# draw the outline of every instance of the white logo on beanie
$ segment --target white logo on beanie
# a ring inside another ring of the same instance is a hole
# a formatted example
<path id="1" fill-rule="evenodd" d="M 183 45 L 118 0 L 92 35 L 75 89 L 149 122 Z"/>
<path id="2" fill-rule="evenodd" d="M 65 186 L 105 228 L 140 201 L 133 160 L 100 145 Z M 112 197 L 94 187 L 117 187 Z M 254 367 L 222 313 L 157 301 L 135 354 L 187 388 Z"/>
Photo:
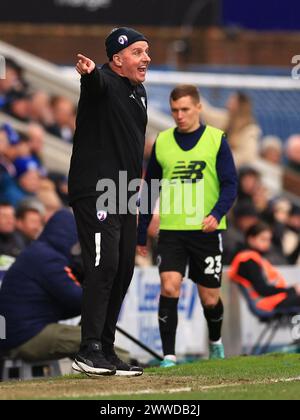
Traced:
<path id="1" fill-rule="evenodd" d="M 118 39 L 119 44 L 124 45 L 126 45 L 128 42 L 128 37 L 125 35 L 121 35 Z"/>

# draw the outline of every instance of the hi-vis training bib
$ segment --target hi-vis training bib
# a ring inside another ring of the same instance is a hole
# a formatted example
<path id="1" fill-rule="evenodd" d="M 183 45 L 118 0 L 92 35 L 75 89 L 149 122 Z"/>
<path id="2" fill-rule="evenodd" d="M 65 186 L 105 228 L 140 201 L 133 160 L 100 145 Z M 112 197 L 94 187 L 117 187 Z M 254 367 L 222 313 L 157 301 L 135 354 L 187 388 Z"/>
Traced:
<path id="1" fill-rule="evenodd" d="M 174 136 L 174 127 L 159 134 L 156 143 L 156 157 L 163 170 L 163 177 L 161 186 L 160 201 L 160 229 L 167 230 L 201 230 L 203 219 L 209 215 L 217 202 L 219 197 L 220 187 L 216 167 L 217 156 L 222 140 L 223 132 L 213 127 L 207 126 L 203 134 L 195 146 L 190 151 L 185 151 L 178 145 Z M 220 222 L 218 229 L 226 229 L 226 217 L 224 216 Z"/>

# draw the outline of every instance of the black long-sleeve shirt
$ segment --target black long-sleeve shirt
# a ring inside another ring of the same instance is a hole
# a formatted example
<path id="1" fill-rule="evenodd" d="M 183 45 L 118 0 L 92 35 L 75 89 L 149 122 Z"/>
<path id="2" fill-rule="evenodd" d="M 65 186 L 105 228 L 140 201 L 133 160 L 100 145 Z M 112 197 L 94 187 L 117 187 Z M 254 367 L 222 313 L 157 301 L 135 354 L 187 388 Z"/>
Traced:
<path id="1" fill-rule="evenodd" d="M 238 182 L 236 170 L 231 151 L 224 134 L 222 139 L 220 148 L 218 152 L 216 163 L 216 168 L 220 186 L 220 192 L 218 200 L 210 214 L 214 216 L 219 221 L 225 216 L 232 206 L 236 198 Z M 158 197 L 151 197 L 151 188 L 147 190 L 148 196 L 144 197 L 144 192 L 142 189 L 141 198 L 141 202 L 146 199 L 149 206 L 146 213 L 140 213 L 138 229 L 138 245 L 145 245 L 147 238 L 147 229 L 151 221 L 156 200 Z M 191 150 L 197 143 L 206 129 L 206 125 L 201 125 L 199 129 L 191 133 L 180 133 L 176 128 L 174 132 L 175 138 L 179 146 L 186 151 Z M 150 160 L 146 171 L 145 180 L 148 186 L 151 185 L 151 180 L 156 179 L 161 180 L 163 176 L 163 170 L 156 158 L 155 144 L 154 144 Z"/>
<path id="2" fill-rule="evenodd" d="M 96 190 L 97 181 L 105 179 L 109 179 L 115 182 L 117 194 L 119 183 L 119 171 L 127 171 L 128 184 L 131 180 L 141 178 L 144 145 L 147 120 L 147 96 L 143 85 L 133 86 L 127 78 L 118 75 L 106 64 L 100 70 L 96 68 L 92 73 L 81 77 L 81 91 L 77 115 L 73 149 L 69 174 L 69 200 L 71 204 L 76 200 L 83 197 L 100 195 Z"/>
<path id="3" fill-rule="evenodd" d="M 250 282 L 254 289 L 260 296 L 265 297 L 276 295 L 279 293 L 288 293 L 289 296 L 293 296 L 297 294 L 296 293 L 294 288 L 278 288 L 270 284 L 269 284 L 263 271 L 261 266 L 251 259 L 250 258 L 247 262 L 242 262 L 239 266 L 238 274 L 242 277 L 247 279 Z"/>

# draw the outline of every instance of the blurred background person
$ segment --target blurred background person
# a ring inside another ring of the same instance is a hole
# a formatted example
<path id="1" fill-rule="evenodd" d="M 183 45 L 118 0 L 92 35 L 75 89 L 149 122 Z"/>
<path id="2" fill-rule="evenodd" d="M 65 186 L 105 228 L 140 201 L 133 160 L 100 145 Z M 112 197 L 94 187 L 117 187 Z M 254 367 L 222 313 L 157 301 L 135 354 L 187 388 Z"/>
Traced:
<path id="1" fill-rule="evenodd" d="M 30 104 L 30 116 L 32 121 L 45 127 L 49 126 L 49 125 L 53 124 L 53 112 L 51 108 L 50 98 L 48 94 L 44 91 L 38 90 L 32 94 Z"/>
<path id="2" fill-rule="evenodd" d="M 52 125 L 48 126 L 48 131 L 52 134 L 60 138 L 69 143 L 73 141 L 73 137 L 75 128 L 75 120 L 76 116 L 75 112 L 75 108 L 72 102 L 68 99 L 64 97 L 54 97 L 51 102 L 53 117 L 54 121 Z"/>
<path id="3" fill-rule="evenodd" d="M 261 184 L 261 176 L 259 172 L 255 169 L 249 166 L 241 167 L 238 174 L 239 178 L 238 191 L 238 202 L 246 202 L 254 204 L 254 198 L 256 191 L 260 188 Z"/>
<path id="4" fill-rule="evenodd" d="M 6 255 L 16 257 L 19 255 L 23 248 L 23 244 L 16 233 L 16 224 L 15 209 L 10 203 L 0 202 L 0 255 Z"/>
<path id="5" fill-rule="evenodd" d="M 281 140 L 278 136 L 273 136 L 269 135 L 271 136 L 265 136 L 262 140 L 260 146 L 260 154 L 263 159 L 269 163 L 276 165 L 280 165 L 282 163 L 283 157 L 283 144 Z"/>
<path id="6" fill-rule="evenodd" d="M 23 78 L 23 72 L 21 68 L 15 61 L 10 58 L 6 58 L 5 78 L 0 78 L 0 109 L 6 110 L 9 104 L 12 99 L 14 92 L 20 92 L 24 90 L 26 85 Z"/>
<path id="7" fill-rule="evenodd" d="M 286 142 L 285 152 L 286 158 L 286 168 L 293 171 L 298 174 L 300 174 L 300 134 L 296 134 L 289 137 Z"/>
<path id="8" fill-rule="evenodd" d="M 261 135 L 261 130 L 256 121 L 253 115 L 252 108 L 252 103 L 249 97 L 244 92 L 237 92 L 230 96 L 227 102 L 227 107 L 229 114 L 228 127 L 224 130 L 227 134 L 229 143 L 231 147 L 235 162 L 237 167 L 244 165 L 253 163 L 259 157 L 259 142 Z"/>
<path id="9" fill-rule="evenodd" d="M 46 223 L 58 210 L 62 209 L 63 205 L 58 195 L 54 189 L 41 189 L 37 194 L 38 199 L 42 204 L 45 210 L 44 219 Z"/>
<path id="10" fill-rule="evenodd" d="M 207 100 L 203 99 L 203 112 L 202 117 L 207 124 L 213 125 L 223 130 L 227 133 L 229 143 L 232 150 L 236 166 L 239 167 L 253 164 L 259 156 L 260 141 L 262 135 L 262 131 L 253 114 L 252 103 L 250 97 L 243 92 L 237 91 L 229 96 L 226 103 L 226 108 L 218 108 L 211 105 Z"/>
<path id="11" fill-rule="evenodd" d="M 244 249 L 237 253 L 230 267 L 229 276 L 231 280 L 241 284 L 252 292 L 252 298 L 257 308 L 262 311 L 269 312 L 286 310 L 295 311 L 295 313 L 300 312 L 300 283 L 289 288 L 285 280 L 277 270 L 264 256 L 270 251 L 272 240 L 272 231 L 269 226 L 260 222 L 251 227 L 246 234 L 246 241 Z"/>
<path id="12" fill-rule="evenodd" d="M 9 102 L 6 107 L 6 110 L 8 114 L 24 122 L 29 122 L 31 117 L 31 95 L 26 91 L 15 91 L 10 94 L 10 98 Z"/>
<path id="13" fill-rule="evenodd" d="M 35 160 L 30 157 L 25 157 L 23 158 L 19 158 L 14 161 L 14 165 L 16 170 L 16 184 L 11 188 L 6 191 L 6 195 L 9 202 L 15 207 L 23 200 L 30 197 L 34 197 L 37 193 L 40 187 L 41 177 L 39 172 L 38 165 Z"/>
<path id="14" fill-rule="evenodd" d="M 29 245 L 34 240 L 39 236 L 42 231 L 44 225 L 43 220 L 43 216 L 40 212 L 36 207 L 30 207 L 22 205 L 16 210 L 16 235 L 20 242 L 23 243 L 23 249 Z"/>
<path id="15" fill-rule="evenodd" d="M 68 189 L 68 177 L 65 175 L 59 172 L 50 172 L 49 174 L 49 178 L 51 179 L 55 186 L 55 191 L 61 202 L 64 206 L 68 206 L 69 204 Z"/>
<path id="16" fill-rule="evenodd" d="M 30 152 L 31 157 L 37 162 L 41 172 L 45 174 L 48 173 L 44 165 L 43 158 L 44 149 L 45 143 L 45 130 L 40 124 L 34 123 L 30 123 L 27 128 L 28 144 Z"/>
<path id="17" fill-rule="evenodd" d="M 285 228 L 282 239 L 282 248 L 285 255 L 289 264 L 294 265 L 296 264 L 299 265 L 300 261 L 299 262 L 300 250 L 300 207 L 297 205 L 291 205 Z"/>
<path id="18" fill-rule="evenodd" d="M 261 218 L 265 221 L 271 226 L 272 230 L 272 255 L 268 254 L 268 258 L 272 263 L 281 265 L 288 264 L 288 257 L 284 251 L 283 246 L 283 241 L 284 235 L 287 229 L 287 225 L 292 205 L 289 200 L 283 197 L 277 197 L 269 201 L 268 206 L 265 210 L 261 215 Z"/>
<path id="19" fill-rule="evenodd" d="M 259 221 L 259 215 L 253 203 L 244 201 L 245 202 L 238 202 L 233 209 L 230 216 L 230 221 L 228 227 L 228 229 L 224 232 L 223 237 L 224 250 L 223 259 L 225 265 L 230 264 L 235 254 L 244 246 L 245 240 L 245 235 L 248 229 Z"/>
<path id="20" fill-rule="evenodd" d="M 71 357 L 78 351 L 80 342 L 80 326 L 74 326 L 60 325 L 59 321 L 80 315 L 81 307 L 82 290 L 79 282 L 72 271 L 72 249 L 78 242 L 77 233 L 74 218 L 69 210 L 61 210 L 50 219 L 41 236 L 28 247 L 18 258 L 5 275 L 0 292 L 0 313 L 5 317 L 7 325 L 7 340 L 0 340 L 0 351 L 5 352 L 11 358 L 19 358 L 24 360 L 33 361 L 57 359 L 65 357 Z"/>

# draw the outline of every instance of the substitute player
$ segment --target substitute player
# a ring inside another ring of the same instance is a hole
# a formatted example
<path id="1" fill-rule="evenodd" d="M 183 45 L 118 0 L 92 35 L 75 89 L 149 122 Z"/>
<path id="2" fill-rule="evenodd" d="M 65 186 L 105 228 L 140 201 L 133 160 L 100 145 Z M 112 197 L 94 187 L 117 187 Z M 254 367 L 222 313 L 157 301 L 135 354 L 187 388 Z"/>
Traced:
<path id="1" fill-rule="evenodd" d="M 115 333 L 119 312 L 133 275 L 136 245 L 136 212 L 120 211 L 120 172 L 126 175 L 128 184 L 141 176 L 147 116 L 147 99 L 143 84 L 150 61 L 149 52 L 149 44 L 144 35 L 130 28 L 115 29 L 106 39 L 106 50 L 109 61 L 99 70 L 92 60 L 80 54 L 76 68 L 81 75 L 81 90 L 69 177 L 69 187 L 70 203 L 74 211 L 81 246 L 85 275 L 83 290 L 82 317 L 82 337 L 80 350 L 76 357 L 73 368 L 89 375 L 109 375 L 135 376 L 143 374 L 142 368 L 131 366 L 119 359 L 114 350 Z M 108 211 L 99 207 L 100 195 L 96 188 L 101 180 L 108 180 L 115 188 L 116 193 L 109 198 L 116 204 L 116 210 Z"/>
<path id="2" fill-rule="evenodd" d="M 220 293 L 222 270 L 222 232 L 226 227 L 226 214 L 234 203 L 237 192 L 237 176 L 231 152 L 224 133 L 218 129 L 200 124 L 201 105 L 199 93 L 196 87 L 191 85 L 183 85 L 175 88 L 170 95 L 171 112 L 177 126 L 160 133 L 154 145 L 151 158 L 149 163 L 141 196 L 141 211 L 138 228 L 138 244 L 137 251 L 143 256 L 147 255 L 147 229 L 151 220 L 156 197 L 150 187 L 151 183 L 154 179 L 162 180 L 160 192 L 160 227 L 158 247 L 158 260 L 161 282 L 161 294 L 159 304 L 159 325 L 164 355 L 163 367 L 176 365 L 175 340 L 178 318 L 178 303 L 182 281 L 188 264 L 189 264 L 189 276 L 197 285 L 209 331 L 210 359 L 224 359 L 224 349 L 221 337 L 221 331 L 223 316 L 223 306 Z"/>

